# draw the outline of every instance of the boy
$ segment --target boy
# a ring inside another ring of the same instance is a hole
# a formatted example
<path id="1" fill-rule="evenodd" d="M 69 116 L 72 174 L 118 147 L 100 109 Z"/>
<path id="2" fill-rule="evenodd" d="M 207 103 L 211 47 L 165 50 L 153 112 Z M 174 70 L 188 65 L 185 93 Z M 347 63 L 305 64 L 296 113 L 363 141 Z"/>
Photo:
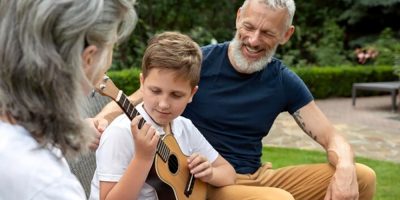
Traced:
<path id="1" fill-rule="evenodd" d="M 159 139 L 159 134 L 173 134 L 183 153 L 188 156 L 188 167 L 190 171 L 196 178 L 215 186 L 229 185 L 234 183 L 236 174 L 232 166 L 223 158 L 218 153 L 205 139 L 191 121 L 180 116 L 187 104 L 191 102 L 193 95 L 197 92 L 200 73 L 200 69 L 202 58 L 199 46 L 187 36 L 176 32 L 166 32 L 156 36 L 150 41 L 143 58 L 140 80 L 141 85 L 140 90 L 143 96 L 143 102 L 135 107 L 141 115 L 136 117 L 131 122 L 125 114 L 120 116 L 110 124 L 101 138 L 100 144 L 96 153 L 97 167 L 92 183 L 90 199 L 157 199 L 157 195 L 153 187 L 144 182 L 152 165 L 156 150 L 156 146 Z M 140 130 L 138 127 L 138 121 L 143 117 L 147 123 Z"/>

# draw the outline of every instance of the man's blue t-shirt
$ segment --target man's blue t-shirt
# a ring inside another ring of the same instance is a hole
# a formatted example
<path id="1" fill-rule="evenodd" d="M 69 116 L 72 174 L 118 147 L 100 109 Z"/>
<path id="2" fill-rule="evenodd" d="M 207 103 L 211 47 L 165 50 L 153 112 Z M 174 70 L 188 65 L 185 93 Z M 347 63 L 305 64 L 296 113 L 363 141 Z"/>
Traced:
<path id="1" fill-rule="evenodd" d="M 313 100 L 313 97 L 304 83 L 298 76 L 287 68 L 280 60 L 273 58 L 265 69 L 252 74 L 243 74 L 236 71 L 231 64 L 228 57 L 228 43 L 213 45 L 202 47 L 203 59 L 199 89 L 195 95 L 192 102 L 188 104 L 183 115 L 192 120 L 195 125 L 218 152 L 233 165 L 237 172 L 242 174 L 253 173 L 261 166 L 262 138 L 267 135 L 274 121 L 279 113 L 286 111 L 293 113 Z"/>

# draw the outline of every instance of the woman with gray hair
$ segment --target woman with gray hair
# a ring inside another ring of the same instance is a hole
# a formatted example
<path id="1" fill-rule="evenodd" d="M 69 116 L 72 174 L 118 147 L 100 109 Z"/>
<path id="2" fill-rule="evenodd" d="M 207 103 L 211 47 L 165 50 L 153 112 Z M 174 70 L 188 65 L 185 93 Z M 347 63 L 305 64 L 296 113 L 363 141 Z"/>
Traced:
<path id="1" fill-rule="evenodd" d="M 86 199 L 82 186 L 70 171 L 64 156 L 72 156 L 85 150 L 93 135 L 81 115 L 81 102 L 93 86 L 100 81 L 103 75 L 111 65 L 113 48 L 114 44 L 129 35 L 133 29 L 137 19 L 136 13 L 133 7 L 134 0 L 6 0 L 0 2 L 0 156 L 0 199 Z"/>

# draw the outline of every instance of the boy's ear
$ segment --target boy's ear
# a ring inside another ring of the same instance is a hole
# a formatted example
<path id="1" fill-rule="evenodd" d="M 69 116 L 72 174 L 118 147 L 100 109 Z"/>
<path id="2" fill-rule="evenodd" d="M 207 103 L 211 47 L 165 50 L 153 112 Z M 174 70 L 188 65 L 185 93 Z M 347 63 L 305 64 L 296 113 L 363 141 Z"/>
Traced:
<path id="1" fill-rule="evenodd" d="M 188 103 L 192 102 L 193 98 L 193 97 L 198 90 L 198 86 L 196 86 L 192 89 L 190 98 Z"/>
<path id="2" fill-rule="evenodd" d="M 86 47 L 82 53 L 83 66 L 85 71 L 88 71 L 90 67 L 94 64 L 95 60 L 94 56 L 98 50 L 96 46 L 95 45 L 91 45 L 87 47 Z"/>
<path id="3" fill-rule="evenodd" d="M 139 90 L 142 91 L 143 91 L 143 84 L 144 80 L 143 75 L 144 74 L 140 73 L 140 78 L 139 76 L 140 80 L 140 86 Z"/>

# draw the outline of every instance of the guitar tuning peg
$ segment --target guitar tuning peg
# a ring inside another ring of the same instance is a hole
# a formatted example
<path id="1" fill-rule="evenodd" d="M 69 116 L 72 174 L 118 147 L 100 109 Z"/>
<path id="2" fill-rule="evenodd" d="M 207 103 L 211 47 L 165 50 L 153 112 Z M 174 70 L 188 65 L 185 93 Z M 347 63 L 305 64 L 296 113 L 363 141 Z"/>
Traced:
<path id="1" fill-rule="evenodd" d="M 104 75 L 103 80 L 106 81 L 110 78 L 106 75 Z"/>
<path id="2" fill-rule="evenodd" d="M 100 88 L 102 91 L 105 87 L 106 89 L 106 85 L 104 84 L 100 84 Z"/>

